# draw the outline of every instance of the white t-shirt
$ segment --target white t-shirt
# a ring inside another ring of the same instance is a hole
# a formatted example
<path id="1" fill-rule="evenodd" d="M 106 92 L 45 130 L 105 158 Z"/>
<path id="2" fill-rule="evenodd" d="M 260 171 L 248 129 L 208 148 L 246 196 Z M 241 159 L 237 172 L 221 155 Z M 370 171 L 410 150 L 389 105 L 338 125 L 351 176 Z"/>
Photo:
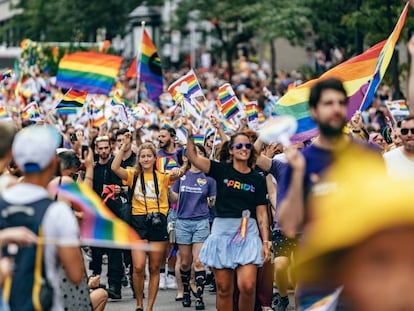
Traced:
<path id="1" fill-rule="evenodd" d="M 404 147 L 399 147 L 387 152 L 383 155 L 385 162 L 388 174 L 392 178 L 397 179 L 402 180 L 400 179 L 411 180 L 414 184 L 414 162 L 407 158 L 403 153 L 402 148 Z"/>
<path id="2" fill-rule="evenodd" d="M 42 223 L 45 238 L 62 239 L 66 241 L 77 241 L 79 237 L 79 228 L 75 217 L 69 206 L 61 202 L 53 202 L 48 208 L 43 218 Z M 15 204 L 28 205 L 33 202 L 50 197 L 46 189 L 32 184 L 25 183 L 21 183 L 6 189 L 2 194 L 4 199 L 10 203 Z M 54 289 L 54 299 L 52 311 L 60 311 L 64 310 L 61 299 L 59 286 L 60 278 L 58 272 L 57 263 L 58 259 L 57 254 L 57 246 L 54 244 L 46 244 L 44 253 L 46 272 L 47 277 Z"/>

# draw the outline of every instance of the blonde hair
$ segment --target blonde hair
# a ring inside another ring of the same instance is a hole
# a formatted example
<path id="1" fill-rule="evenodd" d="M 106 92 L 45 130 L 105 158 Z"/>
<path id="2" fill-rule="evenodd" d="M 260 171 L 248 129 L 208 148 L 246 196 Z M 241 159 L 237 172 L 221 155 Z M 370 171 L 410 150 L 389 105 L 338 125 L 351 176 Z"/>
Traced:
<path id="1" fill-rule="evenodd" d="M 151 142 L 145 142 L 140 145 L 137 150 L 137 157 L 135 169 L 135 173 L 136 175 L 140 175 L 142 173 L 142 169 L 140 164 L 139 161 L 140 155 L 143 150 L 150 150 L 153 154 L 155 159 L 157 157 L 157 153 L 155 145 Z M 156 169 L 154 163 L 154 170 Z"/>

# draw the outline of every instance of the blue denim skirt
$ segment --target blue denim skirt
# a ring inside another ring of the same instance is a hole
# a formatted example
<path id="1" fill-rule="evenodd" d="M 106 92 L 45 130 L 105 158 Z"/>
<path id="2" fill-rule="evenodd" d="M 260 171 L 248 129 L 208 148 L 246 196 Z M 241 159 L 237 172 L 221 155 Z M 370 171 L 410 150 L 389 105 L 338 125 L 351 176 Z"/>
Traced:
<path id="1" fill-rule="evenodd" d="M 219 269 L 229 268 L 234 270 L 237 266 L 251 264 L 262 266 L 263 260 L 261 253 L 262 247 L 262 242 L 260 238 L 256 220 L 252 218 L 248 218 L 246 238 L 242 239 L 236 236 L 238 232 L 243 218 L 220 218 L 216 217 L 213 222 L 210 235 L 204 243 L 199 256 L 201 262 L 206 266 Z"/>

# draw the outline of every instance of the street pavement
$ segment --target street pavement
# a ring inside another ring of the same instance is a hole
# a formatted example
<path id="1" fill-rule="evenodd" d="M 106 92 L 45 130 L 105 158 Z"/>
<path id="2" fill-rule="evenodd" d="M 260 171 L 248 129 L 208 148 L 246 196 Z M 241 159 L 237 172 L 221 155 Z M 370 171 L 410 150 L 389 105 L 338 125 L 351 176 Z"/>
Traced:
<path id="1" fill-rule="evenodd" d="M 195 298 L 192 296 L 192 306 L 185 309 L 180 301 L 175 301 L 177 291 L 172 289 L 159 289 L 154 307 L 154 311 L 186 311 L 195 310 Z M 132 291 L 129 285 L 126 287 L 122 287 L 122 299 L 118 300 L 108 299 L 105 311 L 135 311 L 136 305 L 136 301 L 133 297 Z M 216 310 L 216 294 L 208 291 L 209 287 L 207 286 L 204 294 L 205 310 L 210 311 Z M 103 263 L 101 279 L 101 283 L 107 285 L 106 272 L 107 274 L 107 265 Z M 294 302 L 293 291 L 289 291 L 289 296 L 290 304 L 287 310 L 294 310 Z M 147 298 L 147 280 L 145 286 L 145 294 Z M 144 311 L 145 309 L 147 300 L 144 298 Z M 88 270 L 88 275 L 91 273 Z"/>

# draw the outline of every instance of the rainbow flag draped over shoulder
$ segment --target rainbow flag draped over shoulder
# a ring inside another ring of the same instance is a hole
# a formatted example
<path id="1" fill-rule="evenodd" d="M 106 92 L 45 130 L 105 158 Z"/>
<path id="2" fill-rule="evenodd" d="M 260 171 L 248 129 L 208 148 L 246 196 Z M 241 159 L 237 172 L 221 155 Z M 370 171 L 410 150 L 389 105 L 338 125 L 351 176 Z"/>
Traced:
<path id="1" fill-rule="evenodd" d="M 57 76 L 57 86 L 68 89 L 71 88 L 91 93 L 108 95 L 114 83 L 115 78 L 118 74 L 123 58 L 119 56 L 92 52 L 76 52 L 62 58 L 59 64 Z"/>
<path id="2" fill-rule="evenodd" d="M 338 65 L 326 72 L 318 78 L 309 81 L 289 91 L 277 101 L 274 111 L 276 115 L 290 115 L 296 118 L 298 122 L 298 128 L 295 134 L 291 139 L 293 143 L 304 141 L 317 135 L 317 128 L 315 123 L 310 116 L 308 104 L 309 95 L 311 87 L 323 79 L 332 78 L 337 78 L 343 81 L 349 99 L 348 110 L 348 120 L 359 109 L 366 90 L 368 81 L 372 79 L 377 66 L 378 59 L 386 41 L 384 40 L 371 47 L 363 53 L 348 60 Z M 407 14 L 404 10 L 402 14 Z M 403 22 L 400 18 L 399 23 Z"/>
<path id="3" fill-rule="evenodd" d="M 65 198 L 71 202 L 75 207 L 83 212 L 83 216 L 80 229 L 80 236 L 81 242 L 87 245 L 109 247 L 136 247 L 144 244 L 143 240 L 139 237 L 135 230 L 122 220 L 114 215 L 109 208 L 104 205 L 100 197 L 89 187 L 82 183 L 73 183 L 69 184 L 59 185 L 59 196 Z"/>
<path id="4" fill-rule="evenodd" d="M 406 16 L 408 11 L 409 3 L 407 2 L 393 31 L 387 40 L 379 55 L 375 72 L 372 80 L 370 81 L 363 100 L 360 106 L 360 110 L 362 111 L 368 108 L 372 101 L 376 91 L 381 81 L 384 76 L 388 66 L 391 60 L 395 47 L 400 35 L 402 29 L 405 23 Z"/>

